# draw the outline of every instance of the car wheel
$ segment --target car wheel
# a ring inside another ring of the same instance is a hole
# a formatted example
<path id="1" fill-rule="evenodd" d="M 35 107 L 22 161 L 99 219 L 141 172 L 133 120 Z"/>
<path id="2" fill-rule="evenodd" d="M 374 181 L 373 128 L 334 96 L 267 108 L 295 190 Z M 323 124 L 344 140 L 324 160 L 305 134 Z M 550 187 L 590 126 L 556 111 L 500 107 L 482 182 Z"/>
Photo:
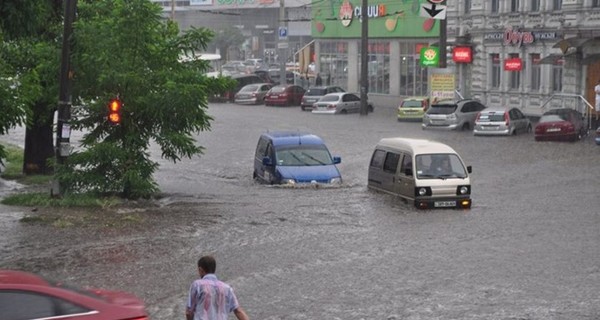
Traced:
<path id="1" fill-rule="evenodd" d="M 340 112 L 340 114 L 347 114 L 347 110 L 346 109 L 342 109 Z"/>
<path id="2" fill-rule="evenodd" d="M 374 112 L 374 109 L 372 105 L 368 105 L 368 112 L 372 112 L 370 113 Z"/>
<path id="3" fill-rule="evenodd" d="M 465 131 L 470 129 L 470 127 L 469 123 L 465 123 L 461 126 L 461 130 Z"/>
<path id="4" fill-rule="evenodd" d="M 301 111 L 305 111 L 305 107 L 303 106 L 301 106 Z"/>

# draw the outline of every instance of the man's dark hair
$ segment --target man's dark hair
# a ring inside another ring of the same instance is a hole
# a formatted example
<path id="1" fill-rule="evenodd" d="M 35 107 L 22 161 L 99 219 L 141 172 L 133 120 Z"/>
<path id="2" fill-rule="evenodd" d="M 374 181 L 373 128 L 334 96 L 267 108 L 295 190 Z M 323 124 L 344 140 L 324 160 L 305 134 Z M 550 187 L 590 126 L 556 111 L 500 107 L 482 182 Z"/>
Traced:
<path id="1" fill-rule="evenodd" d="M 210 256 L 202 256 L 198 261 L 198 267 L 203 269 L 206 273 L 210 273 L 214 274 L 216 270 L 216 261 L 214 257 Z"/>

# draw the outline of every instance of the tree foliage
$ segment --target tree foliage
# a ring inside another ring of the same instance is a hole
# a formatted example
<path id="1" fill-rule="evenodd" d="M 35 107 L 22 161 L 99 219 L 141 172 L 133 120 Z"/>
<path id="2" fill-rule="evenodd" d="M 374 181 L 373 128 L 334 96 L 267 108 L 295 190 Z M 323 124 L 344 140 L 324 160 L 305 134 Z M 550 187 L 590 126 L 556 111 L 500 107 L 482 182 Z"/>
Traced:
<path id="1" fill-rule="evenodd" d="M 0 64 L 0 121 L 0 134 L 5 134 L 12 128 L 23 125 L 36 126 L 38 119 L 52 118 L 57 98 L 57 82 L 60 34 L 61 8 L 62 1 L 33 1 L 7 0 L 0 3 Z M 4 149 L 0 145 L 0 160 L 6 156 Z"/>
<path id="2" fill-rule="evenodd" d="M 85 132 L 82 141 L 82 149 L 71 154 L 65 164 L 57 167 L 57 176 L 62 185 L 70 192 L 92 191 L 103 193 L 116 193 L 129 198 L 146 197 L 157 191 L 158 187 L 152 176 L 159 164 L 152 160 L 148 150 L 152 141 L 158 145 L 164 158 L 177 162 L 183 157 L 191 157 L 202 153 L 203 148 L 197 144 L 192 134 L 210 129 L 210 117 L 207 113 L 207 96 L 223 91 L 232 86 L 232 80 L 225 78 L 209 78 L 204 75 L 208 68 L 207 62 L 199 60 L 180 62 L 182 51 L 192 56 L 204 50 L 213 35 L 212 31 L 203 28 L 190 30 L 180 33 L 176 25 L 161 18 L 161 8 L 147 0 L 80 0 L 78 6 L 78 16 L 74 26 L 74 42 L 72 54 L 74 107 L 71 125 L 73 129 Z M 115 126 L 108 123 L 106 119 L 108 101 L 117 96 L 123 103 L 121 124 Z"/>
<path id="3" fill-rule="evenodd" d="M 219 49 L 220 53 L 226 59 L 224 60 L 229 60 L 228 53 L 230 48 L 236 46 L 240 48 L 245 39 L 244 35 L 241 32 L 238 28 L 229 26 L 216 32 L 211 44 L 212 45 Z"/>

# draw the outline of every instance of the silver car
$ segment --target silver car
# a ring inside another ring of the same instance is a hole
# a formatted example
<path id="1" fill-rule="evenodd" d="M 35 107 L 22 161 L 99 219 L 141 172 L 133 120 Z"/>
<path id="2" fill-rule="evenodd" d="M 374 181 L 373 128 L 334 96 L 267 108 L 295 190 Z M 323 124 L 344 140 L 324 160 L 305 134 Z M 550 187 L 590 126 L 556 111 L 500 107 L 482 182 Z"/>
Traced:
<path id="1" fill-rule="evenodd" d="M 331 93 L 340 92 L 346 91 L 340 87 L 336 86 L 319 86 L 315 87 L 310 87 L 304 94 L 302 98 L 301 105 L 301 111 L 308 110 L 313 110 L 313 104 L 317 102 L 320 98 L 327 94 Z"/>
<path id="2" fill-rule="evenodd" d="M 241 88 L 239 92 L 235 94 L 235 103 L 242 104 L 260 104 L 264 103 L 265 94 L 272 88 L 272 85 L 267 83 L 257 83 L 255 84 L 249 84 Z"/>
<path id="3" fill-rule="evenodd" d="M 443 101 L 432 104 L 423 117 L 422 129 L 464 130 L 472 130 L 478 113 L 487 107 L 477 101 L 470 99 L 464 99 L 456 102 L 450 101 Z"/>
<path id="4" fill-rule="evenodd" d="M 515 135 L 518 133 L 530 133 L 532 130 L 532 126 L 530 121 L 517 107 L 499 107 L 486 109 L 480 112 L 476 119 L 474 129 L 473 131 L 474 135 Z"/>
<path id="5" fill-rule="evenodd" d="M 360 97 L 353 93 L 343 92 L 338 92 L 336 93 L 331 93 L 327 94 L 322 97 L 315 103 L 313 105 L 312 113 L 335 114 L 344 114 L 354 112 L 360 112 L 361 104 Z M 373 112 L 373 106 L 367 102 L 367 108 L 368 112 Z"/>

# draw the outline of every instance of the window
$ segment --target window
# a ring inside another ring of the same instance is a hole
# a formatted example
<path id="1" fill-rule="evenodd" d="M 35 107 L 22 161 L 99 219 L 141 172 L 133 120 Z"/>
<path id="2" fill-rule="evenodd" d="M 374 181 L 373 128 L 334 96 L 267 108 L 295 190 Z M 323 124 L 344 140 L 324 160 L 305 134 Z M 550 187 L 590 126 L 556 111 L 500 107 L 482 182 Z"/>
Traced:
<path id="1" fill-rule="evenodd" d="M 510 12 L 519 12 L 519 0 L 511 0 L 510 8 Z"/>
<path id="2" fill-rule="evenodd" d="M 539 64 L 540 58 L 540 54 L 531 54 L 530 57 L 531 64 L 530 73 L 530 80 L 531 78 L 530 86 L 532 91 L 538 91 L 540 90 L 541 78 L 541 65 Z"/>
<path id="3" fill-rule="evenodd" d="M 471 0 L 465 0 L 464 3 L 464 13 L 466 14 L 470 13 L 471 9 Z"/>
<path id="4" fill-rule="evenodd" d="M 390 45 L 389 41 L 375 41 L 369 42 L 368 53 L 368 72 L 369 92 L 388 94 L 389 92 L 390 66 Z"/>
<path id="5" fill-rule="evenodd" d="M 553 10 L 561 10 L 562 8 L 562 0 L 553 0 Z"/>
<path id="6" fill-rule="evenodd" d="M 509 71 L 509 85 L 510 89 L 519 89 L 520 85 L 521 71 Z M 519 58 L 519 54 L 509 54 L 509 58 L 513 59 L 514 58 Z"/>
<path id="7" fill-rule="evenodd" d="M 561 59 L 556 62 L 552 67 L 552 90 L 555 92 L 562 92 L 562 85 L 563 67 L 562 69 L 563 60 Z"/>
<path id="8" fill-rule="evenodd" d="M 403 157 L 403 159 L 401 167 L 401 173 L 406 175 L 407 171 L 407 169 L 410 169 L 411 176 L 412 174 L 412 157 L 409 155 L 405 154 Z"/>
<path id="9" fill-rule="evenodd" d="M 22 291 L 6 291 L 0 292 L 0 310 L 2 310 L 2 319 L 29 319 L 46 318 L 82 314 L 90 311 L 88 310 L 56 297 Z"/>
<path id="10" fill-rule="evenodd" d="M 323 85 L 332 85 L 344 87 L 347 87 L 347 76 L 348 54 L 348 44 L 344 41 L 334 41 L 328 42 L 321 43 L 321 52 L 319 56 L 320 62 L 320 72 L 323 81 Z"/>
<path id="11" fill-rule="evenodd" d="M 384 164 L 383 169 L 386 172 L 392 173 L 396 173 L 400 157 L 400 155 L 395 153 L 389 152 L 386 157 Z"/>
<path id="12" fill-rule="evenodd" d="M 493 88 L 499 88 L 500 84 L 500 69 L 501 71 L 500 59 L 499 54 L 492 54 L 490 55 L 491 67 L 491 78 L 490 80 L 492 89 Z"/>
<path id="13" fill-rule="evenodd" d="M 540 0 L 531 0 L 530 12 L 539 12 L 540 10 Z"/>
<path id="14" fill-rule="evenodd" d="M 594 8 L 596 8 L 600 7 L 600 0 L 592 0 L 592 4 L 590 5 Z"/>
<path id="15" fill-rule="evenodd" d="M 376 150 L 373 155 L 371 161 L 370 166 L 373 167 L 381 168 L 383 164 L 385 157 L 386 152 L 382 150 Z"/>
<path id="16" fill-rule="evenodd" d="M 499 1 L 501 0 L 491 0 L 491 8 L 490 12 L 493 13 L 499 13 Z"/>

